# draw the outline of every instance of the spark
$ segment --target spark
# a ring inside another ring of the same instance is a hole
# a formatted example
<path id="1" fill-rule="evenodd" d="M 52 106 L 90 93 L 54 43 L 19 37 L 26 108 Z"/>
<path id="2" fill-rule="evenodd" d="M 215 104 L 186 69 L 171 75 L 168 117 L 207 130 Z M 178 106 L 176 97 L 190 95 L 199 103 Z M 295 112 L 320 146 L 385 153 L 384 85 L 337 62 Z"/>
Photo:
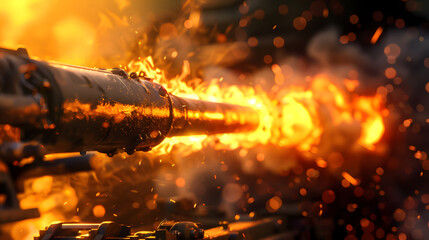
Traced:
<path id="1" fill-rule="evenodd" d="M 377 42 L 383 31 L 383 28 L 382 27 L 378 27 L 371 39 L 371 44 L 375 44 Z"/>
<path id="2" fill-rule="evenodd" d="M 345 179 L 353 185 L 355 186 L 359 185 L 359 184 L 358 180 L 357 180 L 348 173 L 344 171 L 343 173 L 342 171 L 342 175 L 344 178 Z"/>

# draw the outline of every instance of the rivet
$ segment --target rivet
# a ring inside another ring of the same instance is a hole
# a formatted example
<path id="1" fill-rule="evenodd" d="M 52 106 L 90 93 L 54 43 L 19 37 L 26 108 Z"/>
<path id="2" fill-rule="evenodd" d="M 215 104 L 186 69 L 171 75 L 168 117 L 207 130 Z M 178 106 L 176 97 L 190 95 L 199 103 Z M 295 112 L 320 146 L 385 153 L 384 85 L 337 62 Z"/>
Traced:
<path id="1" fill-rule="evenodd" d="M 165 88 L 161 86 L 158 91 L 159 91 L 159 95 L 162 97 L 166 97 L 168 93 L 166 89 Z"/>

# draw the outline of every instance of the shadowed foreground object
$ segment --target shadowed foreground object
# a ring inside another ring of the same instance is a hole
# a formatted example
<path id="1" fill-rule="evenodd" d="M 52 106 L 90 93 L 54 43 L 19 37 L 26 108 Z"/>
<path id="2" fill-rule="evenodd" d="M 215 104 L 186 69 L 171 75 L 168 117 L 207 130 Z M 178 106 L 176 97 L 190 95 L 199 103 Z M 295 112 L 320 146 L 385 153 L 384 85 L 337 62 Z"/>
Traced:
<path id="1" fill-rule="evenodd" d="M 30 59 L 25 51 L 1 50 L 0 67 L 0 112 L 0 124 L 8 124 L 21 128 L 22 142 L 36 140 L 44 145 L 47 153 L 62 152 L 83 152 L 93 150 L 111 154 L 124 150 L 128 153 L 141 150 L 147 151 L 161 142 L 165 137 L 242 132 L 255 130 L 259 124 L 259 117 L 256 111 L 248 107 L 181 98 L 169 94 L 164 87 L 134 73 L 129 75 L 121 69 L 95 69 L 59 64 L 42 62 Z"/>
<path id="2" fill-rule="evenodd" d="M 131 228 L 128 226 L 111 222 L 104 222 L 100 224 L 88 223 L 67 223 L 57 222 L 52 224 L 45 229 L 40 231 L 39 236 L 34 238 L 36 240 L 74 239 L 95 240 L 109 239 L 116 240 L 134 239 L 137 240 L 188 240 L 209 239 L 213 240 L 248 239 L 247 235 L 252 239 L 289 239 L 293 237 L 292 231 L 285 231 L 285 224 L 281 218 L 265 218 L 259 220 L 230 223 L 222 223 L 221 226 L 205 230 L 201 224 L 192 222 L 184 222 L 162 221 L 155 231 L 141 231 L 131 234 Z"/>

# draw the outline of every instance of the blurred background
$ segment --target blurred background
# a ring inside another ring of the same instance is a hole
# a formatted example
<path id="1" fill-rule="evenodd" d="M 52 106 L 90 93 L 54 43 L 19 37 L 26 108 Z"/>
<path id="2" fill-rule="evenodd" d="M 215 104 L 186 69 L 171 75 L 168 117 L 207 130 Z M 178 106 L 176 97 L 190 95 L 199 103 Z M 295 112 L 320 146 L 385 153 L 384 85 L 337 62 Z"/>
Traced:
<path id="1" fill-rule="evenodd" d="M 428 142 L 429 106 L 429 2 L 424 0 L 356 1 L 328 0 L 303 1 L 219 0 L 154 1 L 110 0 L 85 1 L 81 0 L 21 0 L 0 2 L 0 47 L 9 48 L 25 47 L 32 58 L 102 68 L 122 67 L 129 71 L 143 71 L 148 76 L 157 78 L 174 94 L 254 106 L 266 117 L 259 135 L 196 137 L 167 141 L 151 153 L 119 154 L 110 159 L 100 153 L 96 171 L 60 176 L 31 179 L 25 184 L 25 191 L 19 196 L 22 208 L 39 207 L 41 218 L 0 225 L 0 239 L 31 239 L 38 231 L 54 221 L 73 220 L 95 222 L 110 220 L 138 227 L 152 227 L 164 219 L 201 221 L 207 227 L 215 226 L 219 220 L 254 219 L 272 215 L 285 217 L 293 239 L 425 239 L 429 232 Z"/>

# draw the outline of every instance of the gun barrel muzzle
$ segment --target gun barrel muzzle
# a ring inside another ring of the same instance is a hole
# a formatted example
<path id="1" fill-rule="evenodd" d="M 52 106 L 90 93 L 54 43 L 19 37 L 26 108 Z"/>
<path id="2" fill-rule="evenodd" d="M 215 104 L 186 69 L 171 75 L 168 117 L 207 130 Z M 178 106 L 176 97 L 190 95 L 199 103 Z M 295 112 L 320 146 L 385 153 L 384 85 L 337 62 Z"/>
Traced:
<path id="1" fill-rule="evenodd" d="M 192 135 L 229 133 L 253 131 L 259 126 L 259 117 L 257 112 L 253 108 L 230 104 L 210 102 L 206 101 L 182 98 L 171 95 L 173 110 L 173 118 L 174 118 L 172 130 L 168 136 L 175 136 Z"/>

